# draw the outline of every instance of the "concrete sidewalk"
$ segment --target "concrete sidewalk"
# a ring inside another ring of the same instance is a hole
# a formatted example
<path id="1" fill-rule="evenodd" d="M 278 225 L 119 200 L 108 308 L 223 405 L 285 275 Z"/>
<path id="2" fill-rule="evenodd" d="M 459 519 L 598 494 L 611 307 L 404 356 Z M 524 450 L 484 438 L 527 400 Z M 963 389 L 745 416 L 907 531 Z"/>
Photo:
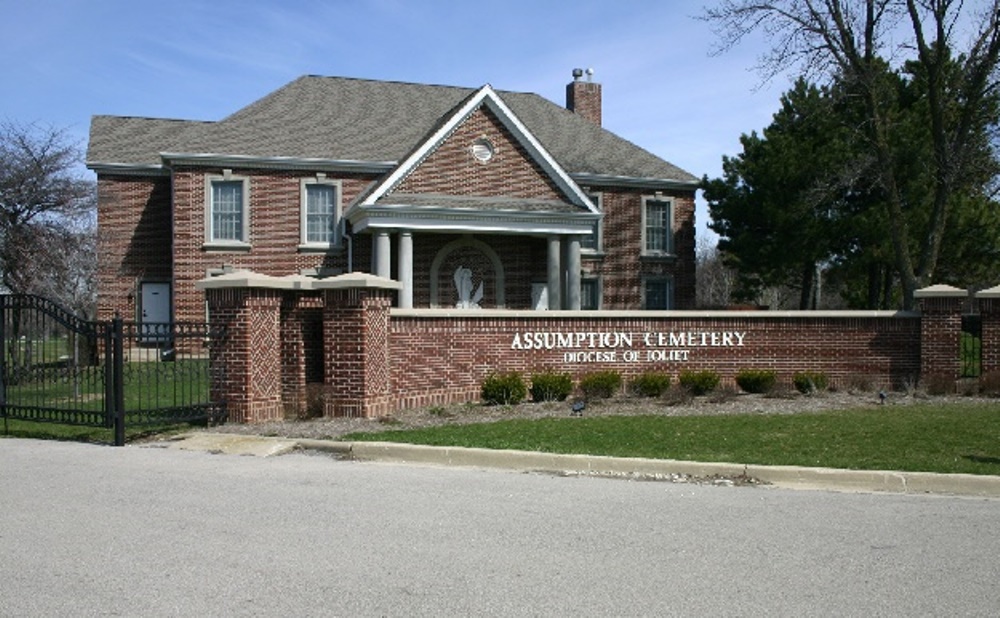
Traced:
<path id="1" fill-rule="evenodd" d="M 357 460 L 451 466 L 477 467 L 564 474 L 588 474 L 671 480 L 679 478 L 708 479 L 752 480 L 783 488 L 855 492 L 879 492 L 913 494 L 937 494 L 1000 498 L 1000 476 L 911 472 L 850 470 L 788 466 L 770 466 L 580 455 L 569 455 L 507 450 L 427 446 L 384 442 L 348 442 L 205 433 L 198 432 L 180 435 L 168 441 L 153 443 L 154 446 L 228 454 L 268 457 L 300 450 L 322 451 Z"/>

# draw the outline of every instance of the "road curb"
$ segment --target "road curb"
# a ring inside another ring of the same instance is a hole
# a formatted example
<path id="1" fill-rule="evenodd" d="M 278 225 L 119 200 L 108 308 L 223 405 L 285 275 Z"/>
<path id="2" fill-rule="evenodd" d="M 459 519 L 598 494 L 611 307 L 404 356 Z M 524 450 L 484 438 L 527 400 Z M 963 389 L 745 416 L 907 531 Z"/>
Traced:
<path id="1" fill-rule="evenodd" d="M 1000 498 L 1000 477 L 963 474 L 943 474 L 915 472 L 851 470 L 789 466 L 772 466 L 582 455 L 570 455 L 504 450 L 432 446 L 379 442 L 355 442 L 341 444 L 336 451 L 359 460 L 491 468 L 559 473 L 622 474 L 659 477 L 680 475 L 701 478 L 755 479 L 776 487 L 851 492 L 876 492 L 910 494 L 934 494 Z"/>
<path id="2" fill-rule="evenodd" d="M 564 454 L 477 448 L 443 447 L 387 442 L 342 442 L 330 440 L 235 436 L 224 434 L 194 433 L 176 436 L 166 444 L 175 448 L 268 457 L 298 450 L 318 451 L 359 460 L 447 466 L 489 468 L 533 472 L 627 476 L 654 478 L 729 479 L 740 481 L 758 481 L 774 487 L 849 492 L 872 492 L 906 494 L 934 494 L 994 498 L 1000 499 L 1000 476 L 822 468 L 724 463 Z"/>

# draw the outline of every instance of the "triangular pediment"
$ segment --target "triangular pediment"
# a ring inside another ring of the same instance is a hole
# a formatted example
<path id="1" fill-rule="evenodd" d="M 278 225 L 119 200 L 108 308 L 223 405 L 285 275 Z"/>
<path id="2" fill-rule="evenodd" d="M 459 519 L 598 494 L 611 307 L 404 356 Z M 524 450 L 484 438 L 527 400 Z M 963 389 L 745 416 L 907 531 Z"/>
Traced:
<path id="1" fill-rule="evenodd" d="M 472 94 L 458 106 L 389 174 L 374 186 L 356 205 L 353 219 L 364 218 L 360 211 L 386 207 L 409 210 L 433 208 L 518 213 L 550 213 L 565 219 L 574 215 L 581 218 L 580 225 L 585 226 L 599 215 L 595 206 L 577 185 L 490 86 L 486 85 Z"/>

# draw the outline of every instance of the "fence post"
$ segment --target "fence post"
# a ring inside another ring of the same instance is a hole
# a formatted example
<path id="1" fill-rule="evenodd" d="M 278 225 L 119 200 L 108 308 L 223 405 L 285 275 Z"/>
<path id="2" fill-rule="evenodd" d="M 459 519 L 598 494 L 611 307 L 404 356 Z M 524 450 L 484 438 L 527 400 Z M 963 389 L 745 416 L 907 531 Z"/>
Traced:
<path id="1" fill-rule="evenodd" d="M 960 377 L 961 369 L 960 347 L 961 337 L 961 318 L 963 306 L 969 295 L 967 291 L 947 285 L 935 285 L 915 291 L 914 297 L 919 300 L 921 314 L 921 381 L 925 382 L 932 377 L 955 381 Z"/>
<path id="2" fill-rule="evenodd" d="M 114 446 L 125 446 L 125 416 L 124 391 L 123 322 L 120 316 L 116 315 L 112 322 L 113 368 L 114 428 Z"/>
<path id="3" fill-rule="evenodd" d="M 1000 285 L 989 289 L 978 292 L 976 296 L 982 321 L 981 344 L 981 367 L 980 376 L 985 377 L 992 374 L 1000 374 Z"/>

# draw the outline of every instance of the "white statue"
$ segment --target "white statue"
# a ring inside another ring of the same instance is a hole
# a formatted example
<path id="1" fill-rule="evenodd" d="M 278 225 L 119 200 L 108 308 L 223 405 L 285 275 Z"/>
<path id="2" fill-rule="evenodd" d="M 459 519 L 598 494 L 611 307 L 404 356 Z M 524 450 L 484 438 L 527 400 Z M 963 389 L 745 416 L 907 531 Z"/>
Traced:
<path id="1" fill-rule="evenodd" d="M 454 280 L 458 297 L 457 308 L 480 308 L 479 303 L 483 296 L 483 284 L 481 281 L 474 294 L 473 292 L 472 271 L 468 267 L 461 266 L 456 269 L 454 276 Z"/>

